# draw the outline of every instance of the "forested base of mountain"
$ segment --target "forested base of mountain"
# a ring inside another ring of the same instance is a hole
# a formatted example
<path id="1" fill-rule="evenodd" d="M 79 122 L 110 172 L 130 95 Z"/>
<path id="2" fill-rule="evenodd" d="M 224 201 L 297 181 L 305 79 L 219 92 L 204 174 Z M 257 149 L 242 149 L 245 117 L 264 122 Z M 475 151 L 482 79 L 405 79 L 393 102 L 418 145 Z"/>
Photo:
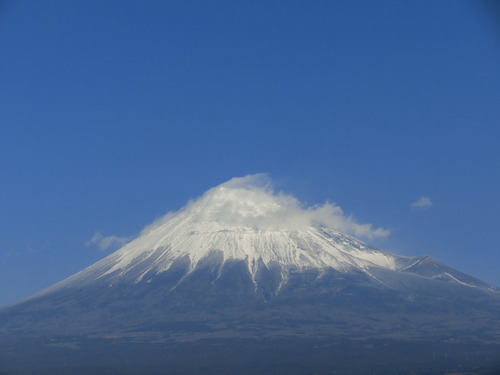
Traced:
<path id="1" fill-rule="evenodd" d="M 252 375 L 257 374 L 282 375 L 383 374 L 475 374 L 500 375 L 500 344 L 464 343 L 449 341 L 430 342 L 381 339 L 355 340 L 346 338 L 304 339 L 291 338 L 275 339 L 211 339 L 189 342 L 133 343 L 119 339 L 84 339 L 76 337 L 38 342 L 11 343 L 0 348 L 0 375 L 70 375 L 87 374 L 106 375 L 131 374 L 158 375 L 162 374 L 189 375 Z"/>

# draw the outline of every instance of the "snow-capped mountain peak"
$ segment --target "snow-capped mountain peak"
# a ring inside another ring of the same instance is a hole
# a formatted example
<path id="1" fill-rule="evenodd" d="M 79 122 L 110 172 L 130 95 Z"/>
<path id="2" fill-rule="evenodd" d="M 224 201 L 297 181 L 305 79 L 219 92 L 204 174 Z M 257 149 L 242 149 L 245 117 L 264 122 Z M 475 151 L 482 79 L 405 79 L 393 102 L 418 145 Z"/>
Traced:
<path id="1" fill-rule="evenodd" d="M 214 252 L 220 253 L 224 260 L 240 260 L 246 263 L 253 278 L 261 265 L 282 267 L 284 276 L 288 269 L 331 268 L 344 272 L 354 268 L 364 270 L 374 266 L 396 270 L 400 257 L 378 250 L 340 231 L 363 232 L 370 236 L 386 231 L 382 229 L 374 229 L 368 224 L 363 225 L 344 215 L 340 207 L 329 203 L 319 206 L 304 208 L 297 199 L 289 195 L 274 192 L 266 175 L 253 175 L 231 180 L 209 190 L 199 198 L 190 202 L 182 209 L 167 215 L 146 228 L 140 236 L 103 260 L 75 275 L 63 283 L 84 282 L 106 277 L 112 280 L 132 279 L 136 282 L 143 281 L 144 275 L 159 274 L 167 270 L 179 259 L 188 259 L 191 270 L 195 269 L 199 262 Z"/>

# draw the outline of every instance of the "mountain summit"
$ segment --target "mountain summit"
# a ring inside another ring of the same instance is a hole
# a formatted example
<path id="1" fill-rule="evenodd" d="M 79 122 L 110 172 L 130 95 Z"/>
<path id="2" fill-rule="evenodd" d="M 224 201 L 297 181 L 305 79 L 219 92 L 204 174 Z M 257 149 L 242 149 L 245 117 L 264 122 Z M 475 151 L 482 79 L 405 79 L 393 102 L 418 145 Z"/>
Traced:
<path id="1" fill-rule="evenodd" d="M 358 272 L 382 284 L 379 273 L 387 271 L 414 273 L 433 279 L 446 279 L 450 282 L 491 290 L 491 286 L 449 268 L 445 269 L 429 257 L 403 257 L 379 250 L 341 231 L 347 231 L 369 237 L 386 236 L 390 231 L 381 228 L 373 229 L 372 224 L 359 224 L 351 217 L 346 217 L 338 206 L 330 203 L 305 209 L 293 196 L 273 193 L 269 179 L 264 173 L 233 179 L 207 191 L 203 196 L 189 203 L 179 211 L 170 213 L 144 229 L 140 236 L 103 260 L 41 293 L 45 294 L 59 289 L 104 282 L 108 284 L 126 282 L 134 284 L 151 281 L 180 263 L 187 265 L 186 274 L 179 280 L 180 284 L 207 259 L 217 257 L 221 271 L 226 263 L 241 262 L 254 285 L 260 283 L 257 276 L 260 271 L 272 269 L 279 270 L 280 278 L 276 292 L 286 283 L 290 272 L 297 273 L 312 271 L 322 275 L 330 270 L 346 274 Z M 434 265 L 434 272 L 424 275 L 420 269 L 429 262 Z"/>
<path id="2" fill-rule="evenodd" d="M 101 261 L 19 303 L 0 311 L 0 332 L 6 339 L 0 349 L 0 361 L 6 361 L 5 368 L 15 369 L 15 361 L 9 358 L 13 346 L 31 344 L 33 367 L 39 366 L 40 353 L 53 353 L 57 359 L 61 353 L 53 348 L 86 347 L 98 358 L 99 366 L 114 361 L 101 355 L 102 348 L 132 347 L 140 344 L 141 356 L 155 345 L 179 348 L 188 341 L 203 348 L 201 353 L 214 348 L 204 344 L 208 339 L 224 345 L 231 340 L 243 340 L 253 351 L 278 340 L 285 346 L 318 345 L 347 340 L 346 347 L 360 350 L 357 341 L 384 340 L 385 344 L 397 342 L 397 347 L 430 341 L 447 344 L 451 340 L 467 344 L 459 352 L 477 344 L 495 346 L 500 341 L 500 292 L 494 287 L 451 268 L 428 256 L 405 257 L 378 250 L 351 235 L 370 238 L 387 236 L 388 230 L 357 222 L 332 203 L 306 208 L 290 195 L 274 193 L 265 174 L 233 179 L 210 190 L 178 211 L 168 214 L 143 230 L 138 237 Z M 77 351 L 67 354 L 75 361 Z M 135 360 L 144 365 L 140 356 Z M 382 357 L 391 353 L 381 351 Z"/>
<path id="3" fill-rule="evenodd" d="M 361 270 L 369 275 L 369 267 L 381 267 L 394 270 L 407 263 L 407 259 L 377 250 L 358 240 L 335 229 L 338 227 L 363 233 L 368 236 L 385 235 L 388 231 L 381 229 L 373 230 L 370 225 L 359 225 L 352 219 L 345 217 L 339 207 L 331 204 L 304 209 L 296 199 L 288 195 L 273 193 L 264 174 L 233 179 L 208 191 L 200 198 L 191 202 L 181 210 L 167 215 L 145 229 L 140 236 L 113 254 L 55 287 L 55 289 L 105 279 L 110 283 L 127 280 L 135 283 L 148 280 L 168 270 L 182 258 L 189 263 L 188 274 L 192 272 L 202 260 L 218 252 L 223 264 L 227 261 L 243 261 L 254 283 L 260 267 L 279 267 L 284 279 L 290 270 L 301 271 L 312 269 L 322 270 L 331 269 L 343 272 Z"/>

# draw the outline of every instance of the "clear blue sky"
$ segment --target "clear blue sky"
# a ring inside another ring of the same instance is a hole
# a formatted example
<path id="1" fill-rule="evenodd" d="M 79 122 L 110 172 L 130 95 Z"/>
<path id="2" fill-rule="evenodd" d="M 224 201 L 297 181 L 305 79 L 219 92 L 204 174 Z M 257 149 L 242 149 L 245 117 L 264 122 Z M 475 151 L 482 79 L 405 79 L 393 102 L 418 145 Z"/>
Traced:
<path id="1" fill-rule="evenodd" d="M 267 171 L 275 179 L 277 188 L 293 194 L 307 204 L 335 202 L 361 222 L 391 229 L 391 236 L 371 242 L 376 246 L 403 255 L 430 255 L 462 271 L 500 286 L 500 31 L 498 7 L 487 1 L 128 1 L 24 0 L 0 2 L 0 306 L 23 298 L 66 277 L 112 252 L 85 245 L 97 233 L 106 236 L 131 237 L 154 219 L 232 177 Z M 423 196 L 433 202 L 419 208 L 410 206 Z"/>

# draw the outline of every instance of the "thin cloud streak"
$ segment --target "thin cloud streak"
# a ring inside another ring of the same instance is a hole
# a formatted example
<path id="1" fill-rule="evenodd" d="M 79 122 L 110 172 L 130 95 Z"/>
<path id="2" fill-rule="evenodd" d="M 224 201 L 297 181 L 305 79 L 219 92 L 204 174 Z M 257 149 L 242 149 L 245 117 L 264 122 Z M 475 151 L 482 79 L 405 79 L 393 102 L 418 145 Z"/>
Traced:
<path id="1" fill-rule="evenodd" d="M 420 210 L 428 209 L 433 206 L 433 202 L 432 201 L 429 197 L 425 196 L 423 196 L 411 204 L 411 207 L 415 209 L 422 209 Z"/>
<path id="2" fill-rule="evenodd" d="M 85 246 L 90 246 L 95 245 L 102 251 L 108 250 L 109 248 L 114 247 L 118 248 L 130 241 L 134 237 L 121 237 L 113 235 L 109 236 L 103 236 L 100 232 L 96 232 L 90 240 L 85 243 Z"/>

